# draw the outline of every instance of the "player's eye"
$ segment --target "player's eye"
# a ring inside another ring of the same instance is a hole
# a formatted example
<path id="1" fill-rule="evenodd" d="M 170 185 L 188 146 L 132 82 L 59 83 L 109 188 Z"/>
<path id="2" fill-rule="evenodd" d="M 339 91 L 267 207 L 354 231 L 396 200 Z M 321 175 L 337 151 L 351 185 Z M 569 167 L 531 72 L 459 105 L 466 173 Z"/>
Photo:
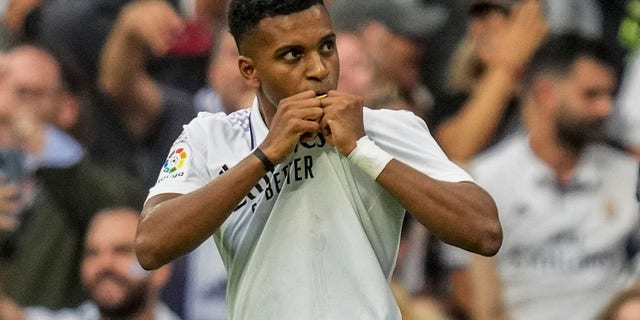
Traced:
<path id="1" fill-rule="evenodd" d="M 298 61 L 302 56 L 302 51 L 298 49 L 291 49 L 283 54 L 282 56 L 283 60 L 287 63 L 292 63 Z"/>
<path id="2" fill-rule="evenodd" d="M 323 42 L 321 47 L 320 48 L 320 52 L 325 55 L 332 54 L 335 49 L 335 39 L 330 39 L 332 40 L 327 40 Z"/>

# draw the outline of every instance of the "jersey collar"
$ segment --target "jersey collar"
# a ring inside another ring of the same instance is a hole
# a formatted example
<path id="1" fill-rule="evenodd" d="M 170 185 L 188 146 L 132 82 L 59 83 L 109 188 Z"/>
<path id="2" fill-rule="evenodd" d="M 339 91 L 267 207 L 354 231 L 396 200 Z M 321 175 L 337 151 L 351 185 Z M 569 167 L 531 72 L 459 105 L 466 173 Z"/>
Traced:
<path id="1" fill-rule="evenodd" d="M 253 140 L 255 141 L 255 146 L 259 145 L 265 138 L 268 133 L 268 129 L 261 115 L 258 100 L 256 97 L 253 101 L 251 109 L 250 122 L 251 127 L 253 136 Z"/>

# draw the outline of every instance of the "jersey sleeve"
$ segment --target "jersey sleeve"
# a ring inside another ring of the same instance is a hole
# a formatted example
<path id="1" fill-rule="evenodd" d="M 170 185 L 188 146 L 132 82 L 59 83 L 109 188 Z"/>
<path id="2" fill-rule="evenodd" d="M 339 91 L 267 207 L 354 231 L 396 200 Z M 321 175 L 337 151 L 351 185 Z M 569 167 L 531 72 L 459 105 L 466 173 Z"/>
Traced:
<path id="1" fill-rule="evenodd" d="M 392 155 L 396 159 L 410 166 L 434 179 L 451 182 L 473 181 L 472 177 L 464 170 L 452 162 L 445 154 L 430 133 L 425 122 L 420 118 L 408 111 L 386 110 L 372 110 L 365 107 L 365 129 L 369 137 L 381 148 Z"/>
<path id="2" fill-rule="evenodd" d="M 184 127 L 183 131 L 180 135 L 174 142 L 160 170 L 156 184 L 150 190 L 146 200 L 158 194 L 171 193 L 185 194 L 193 191 L 203 186 L 212 180 L 206 166 L 205 145 L 197 141 L 198 132 L 192 123 Z"/>

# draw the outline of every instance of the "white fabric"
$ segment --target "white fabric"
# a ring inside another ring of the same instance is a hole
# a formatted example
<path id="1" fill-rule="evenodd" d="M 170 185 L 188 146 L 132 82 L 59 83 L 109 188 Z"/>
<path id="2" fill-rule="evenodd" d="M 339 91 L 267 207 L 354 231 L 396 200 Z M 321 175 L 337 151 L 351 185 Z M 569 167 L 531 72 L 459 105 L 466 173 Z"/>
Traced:
<path id="1" fill-rule="evenodd" d="M 226 298 L 227 276 L 225 268 L 213 238 L 209 238 L 197 248 L 188 255 L 189 262 L 188 264 L 187 281 L 185 291 L 184 310 L 185 318 L 191 320 L 227 320 L 226 307 Z"/>
<path id="2" fill-rule="evenodd" d="M 390 319 L 400 319 L 399 311 L 389 285 L 396 258 L 404 209 L 370 177 L 356 167 L 345 157 L 319 137 L 313 143 L 299 144 L 293 154 L 260 181 L 214 235 L 229 276 L 227 298 L 229 319 Z M 201 187 L 247 156 L 265 137 L 268 131 L 255 101 L 252 108 L 226 115 L 202 113 L 184 129 L 171 151 L 157 184 L 150 191 L 149 197 L 162 193 L 188 193 Z M 471 181 L 467 173 L 449 161 L 430 135 L 423 121 L 409 112 L 364 109 L 365 132 L 381 148 L 399 160 L 436 179 L 450 181 Z M 181 155 L 186 153 L 186 161 L 180 164 Z"/>
<path id="3" fill-rule="evenodd" d="M 625 282 L 628 270 L 632 268 L 625 255 L 625 245 L 630 236 L 638 232 L 638 205 L 634 196 L 637 178 L 637 163 L 634 159 L 603 146 L 593 146 L 586 151 L 577 168 L 574 181 L 563 189 L 557 185 L 554 173 L 532 153 L 526 137 L 519 135 L 506 141 L 495 150 L 475 161 L 471 168 L 472 175 L 494 198 L 497 204 L 504 234 L 503 244 L 496 258 L 506 308 L 511 319 L 564 319 L 592 319 Z"/>
<path id="4" fill-rule="evenodd" d="M 640 148 L 640 50 L 637 50 L 633 56 L 631 64 L 627 66 L 617 101 L 617 107 L 614 111 L 611 128 L 614 136 L 618 137 L 627 144 L 636 148 Z"/>
<path id="5" fill-rule="evenodd" d="M 25 308 L 25 320 L 96 320 L 101 318 L 97 307 L 91 302 L 87 301 L 78 307 L 73 309 L 69 309 L 53 310 L 41 307 L 29 307 Z M 179 317 L 172 312 L 166 305 L 157 303 L 154 312 L 154 320 L 179 320 Z"/>
<path id="6" fill-rule="evenodd" d="M 43 146 L 38 154 L 27 154 L 25 161 L 25 168 L 29 173 L 33 173 L 38 169 L 45 167 L 50 168 L 68 168 L 74 166 L 84 158 L 85 152 L 79 142 L 69 135 L 60 129 L 52 125 L 48 125 L 45 129 L 44 141 Z"/>

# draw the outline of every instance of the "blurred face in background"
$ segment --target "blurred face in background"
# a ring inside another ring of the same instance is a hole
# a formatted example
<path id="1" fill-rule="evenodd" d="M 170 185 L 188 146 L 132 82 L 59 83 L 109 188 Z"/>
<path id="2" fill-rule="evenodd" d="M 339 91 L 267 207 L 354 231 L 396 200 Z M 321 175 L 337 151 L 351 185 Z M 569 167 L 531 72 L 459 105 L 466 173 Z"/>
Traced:
<path id="1" fill-rule="evenodd" d="M 56 61 L 47 53 L 35 48 L 29 47 L 22 47 L 12 51 L 8 55 L 8 63 L 13 78 L 12 89 L 14 95 L 20 105 L 32 106 L 43 121 L 50 123 L 57 123 L 58 107 L 61 105 L 64 91 L 62 85 L 60 68 Z"/>
<path id="2" fill-rule="evenodd" d="M 14 57 L 10 54 L 6 54 L 0 57 L 0 141 L 3 148 L 7 147 L 11 148 L 27 150 L 34 153 L 38 151 L 44 137 L 43 133 L 44 121 L 38 110 L 38 105 L 29 93 L 34 87 L 27 85 L 23 79 L 28 77 L 19 75 L 20 71 L 14 63 Z M 25 74 L 31 71 L 25 70 Z"/>
<path id="3" fill-rule="evenodd" d="M 341 32 L 337 34 L 336 43 L 341 68 L 338 85 L 338 90 L 365 97 L 371 94 L 373 77 L 374 77 L 374 67 L 370 57 L 361 39 L 356 34 L 347 32 Z"/>
<path id="4" fill-rule="evenodd" d="M 369 53 L 381 76 L 387 78 L 402 88 L 410 88 L 420 81 L 419 67 L 420 47 L 418 42 L 412 39 L 392 32 L 382 24 L 377 22 L 369 22 L 363 30 L 363 40 Z"/>
<path id="5" fill-rule="evenodd" d="M 235 41 L 229 32 L 223 32 L 220 36 L 218 41 L 220 41 L 210 64 L 208 73 L 210 85 L 221 98 L 227 113 L 235 111 L 241 108 L 250 106 L 255 93 L 253 89 L 242 75 L 238 67 L 238 61 L 239 53 Z"/>
<path id="6" fill-rule="evenodd" d="M 15 145 L 25 149 L 32 153 L 37 154 L 42 146 L 44 137 L 44 128 L 48 125 L 53 125 L 65 130 L 72 128 L 77 122 L 80 110 L 80 100 L 63 88 L 59 64 L 49 53 L 40 48 L 29 46 L 21 46 L 13 49 L 0 58 L 0 123 Z"/>
<path id="7" fill-rule="evenodd" d="M 125 318 L 135 314 L 142 310 L 149 299 L 151 286 L 150 273 L 142 269 L 138 263 L 134 250 L 135 235 L 138 217 L 135 211 L 121 210 L 98 214 L 94 219 L 87 234 L 81 272 L 82 283 L 90 298 L 98 307 L 102 315 L 117 318 Z"/>
<path id="8" fill-rule="evenodd" d="M 603 138 L 605 121 L 611 112 L 613 107 L 612 101 L 616 83 L 615 72 L 613 68 L 602 64 L 590 58 L 580 58 L 574 65 L 564 80 L 560 82 L 556 104 L 558 108 L 556 118 L 557 138 L 564 146 L 579 152 L 587 143 Z"/>

